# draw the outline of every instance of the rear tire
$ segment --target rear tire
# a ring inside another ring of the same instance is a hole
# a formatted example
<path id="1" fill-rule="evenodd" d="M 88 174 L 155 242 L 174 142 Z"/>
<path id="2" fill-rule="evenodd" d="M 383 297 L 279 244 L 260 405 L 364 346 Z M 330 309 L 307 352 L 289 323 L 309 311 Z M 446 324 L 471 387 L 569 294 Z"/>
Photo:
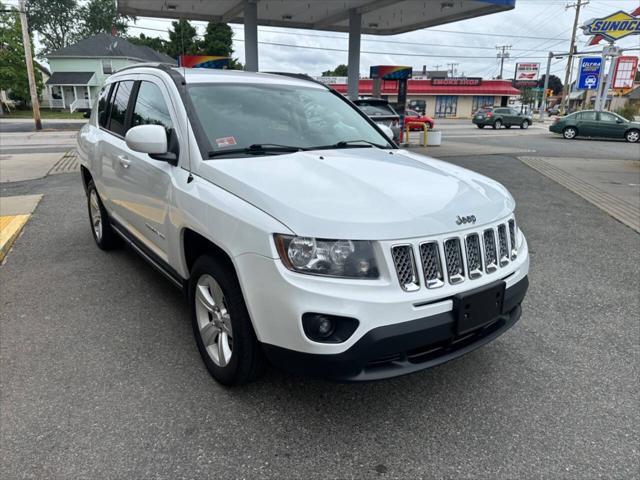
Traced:
<path id="1" fill-rule="evenodd" d="M 228 386 L 245 384 L 257 378 L 263 373 L 266 366 L 264 355 L 255 335 L 238 280 L 233 269 L 213 256 L 203 255 L 197 259 L 192 269 L 188 288 L 192 325 L 197 346 L 206 367 L 212 377 L 220 383 Z"/>
<path id="2" fill-rule="evenodd" d="M 576 138 L 578 133 L 577 129 L 574 127 L 566 127 L 563 131 L 563 138 L 571 140 Z"/>
<path id="3" fill-rule="evenodd" d="M 497 120 L 493 123 L 492 128 L 495 129 L 500 129 L 502 126 L 502 122 L 501 120 Z"/>
<path id="4" fill-rule="evenodd" d="M 525 122 L 524 120 L 520 126 L 521 129 L 528 129 L 528 128 L 530 125 L 529 121 L 525 120 Z"/>
<path id="5" fill-rule="evenodd" d="M 110 250 L 121 246 L 121 239 L 111 226 L 108 214 L 101 200 L 94 183 L 91 179 L 87 184 L 87 201 L 89 217 L 91 225 L 91 229 L 93 237 L 98 247 L 103 250 Z"/>
<path id="6" fill-rule="evenodd" d="M 625 137 L 626 141 L 632 143 L 637 143 L 640 139 L 640 130 L 633 129 L 626 132 Z"/>

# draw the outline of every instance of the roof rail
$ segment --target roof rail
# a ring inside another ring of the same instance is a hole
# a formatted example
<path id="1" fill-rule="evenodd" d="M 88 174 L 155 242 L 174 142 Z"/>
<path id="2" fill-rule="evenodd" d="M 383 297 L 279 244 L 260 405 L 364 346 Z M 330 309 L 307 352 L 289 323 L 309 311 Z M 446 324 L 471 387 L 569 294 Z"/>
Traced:
<path id="1" fill-rule="evenodd" d="M 135 63 L 118 69 L 115 73 L 119 73 L 123 71 L 135 68 L 157 68 L 166 71 L 170 69 L 174 69 L 177 68 L 177 65 L 163 62 L 143 62 L 139 63 Z"/>

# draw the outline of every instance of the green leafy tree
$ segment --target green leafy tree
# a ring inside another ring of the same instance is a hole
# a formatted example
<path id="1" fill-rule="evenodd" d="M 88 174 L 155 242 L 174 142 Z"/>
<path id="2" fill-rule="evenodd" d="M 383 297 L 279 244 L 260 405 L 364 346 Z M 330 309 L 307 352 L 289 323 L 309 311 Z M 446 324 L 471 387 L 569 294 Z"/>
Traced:
<path id="1" fill-rule="evenodd" d="M 232 57 L 233 53 L 233 30 L 225 23 L 208 22 L 202 42 L 199 43 L 200 54 L 207 55 L 216 55 L 229 57 L 229 69 L 242 70 L 244 65 L 236 59 Z"/>
<path id="2" fill-rule="evenodd" d="M 89 0 L 86 4 L 79 8 L 79 14 L 82 21 L 82 25 L 80 29 L 80 36 L 84 38 L 92 36 L 99 33 L 106 33 L 111 34 L 114 28 L 118 34 L 126 34 L 129 21 L 135 21 L 135 17 L 122 15 L 117 12 L 115 0 Z"/>
<path id="3" fill-rule="evenodd" d="M 322 73 L 323 76 L 329 76 L 344 77 L 348 76 L 348 66 L 344 64 L 340 64 L 333 70 L 329 70 Z"/>
<path id="4" fill-rule="evenodd" d="M 44 47 L 45 52 L 50 52 L 67 46 L 76 41 L 79 28 L 80 9 L 77 0 L 30 0 L 27 4 L 28 23 L 31 30 L 39 33 L 39 39 Z"/>
<path id="5" fill-rule="evenodd" d="M 13 8 L 6 12 L 7 7 L 0 3 L 0 89 L 9 92 L 10 97 L 21 102 L 26 105 L 30 102 L 29 86 L 23 46 L 20 20 L 18 11 Z M 39 94 L 42 89 L 42 77 L 36 69 L 36 87 Z"/>
<path id="6" fill-rule="evenodd" d="M 147 46 L 159 52 L 167 53 L 168 44 L 167 40 L 163 39 L 159 37 L 154 37 L 146 36 L 143 32 L 137 37 L 132 37 L 134 36 L 127 37 L 127 40 L 134 44 Z"/>
<path id="7" fill-rule="evenodd" d="M 200 48 L 196 29 L 187 20 L 181 19 L 178 21 L 172 21 L 172 30 L 169 30 L 169 41 L 167 45 L 167 54 L 172 57 L 177 59 L 181 54 L 200 54 Z"/>
<path id="8" fill-rule="evenodd" d="M 563 84 L 559 77 L 550 74 L 549 79 L 548 88 L 553 90 L 554 95 L 558 95 L 563 89 Z M 538 87 L 544 87 L 545 77 L 544 73 L 538 81 Z"/>
<path id="9" fill-rule="evenodd" d="M 532 88 L 523 88 L 522 90 L 521 88 L 521 93 L 520 98 L 523 105 L 530 105 L 534 104 L 536 100 L 539 96 L 539 93 L 537 92 Z"/>

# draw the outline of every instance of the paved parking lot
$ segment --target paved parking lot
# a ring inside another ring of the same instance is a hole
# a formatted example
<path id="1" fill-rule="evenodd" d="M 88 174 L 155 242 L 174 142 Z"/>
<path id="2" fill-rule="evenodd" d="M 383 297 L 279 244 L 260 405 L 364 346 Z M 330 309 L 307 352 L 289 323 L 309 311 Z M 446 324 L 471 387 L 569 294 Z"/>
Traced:
<path id="1" fill-rule="evenodd" d="M 128 249 L 106 254 L 93 246 L 80 182 L 76 174 L 60 174 L 33 181 L 2 185 L 1 196 L 44 193 L 43 199 L 0 271 L 1 384 L 2 478 L 601 478 L 633 478 L 639 472 L 639 325 L 640 235 L 589 203 L 508 154 L 477 157 L 451 157 L 447 160 L 482 172 L 506 184 L 518 202 L 517 218 L 528 238 L 531 254 L 530 288 L 521 321 L 497 341 L 465 357 L 426 372 L 379 383 L 345 385 L 304 378 L 271 369 L 261 381 L 240 389 L 226 389 L 211 381 L 193 343 L 184 300 L 172 286 Z"/>

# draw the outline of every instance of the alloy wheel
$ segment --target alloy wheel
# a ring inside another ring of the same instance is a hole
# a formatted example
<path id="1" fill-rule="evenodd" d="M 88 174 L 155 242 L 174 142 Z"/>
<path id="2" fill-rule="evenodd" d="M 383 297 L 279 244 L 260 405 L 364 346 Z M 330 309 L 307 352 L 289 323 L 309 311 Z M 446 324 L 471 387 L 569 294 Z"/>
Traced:
<path id="1" fill-rule="evenodd" d="M 97 192 L 94 187 L 90 193 L 89 203 L 90 207 L 90 214 L 92 227 L 97 240 L 100 241 L 102 238 L 102 218 Z"/>
<path id="2" fill-rule="evenodd" d="M 228 365 L 231 359 L 233 350 L 233 333 L 230 314 L 228 310 L 225 296 L 218 282 L 211 275 L 205 274 L 198 279 L 195 294 L 195 301 L 196 317 L 200 336 L 203 344 L 211 360 L 219 367 L 224 367 Z"/>
<path id="3" fill-rule="evenodd" d="M 626 136 L 627 141 L 631 143 L 635 143 L 639 141 L 640 139 L 640 131 L 634 130 L 629 132 L 628 132 Z"/>
<path id="4" fill-rule="evenodd" d="M 574 139 L 577 133 L 575 129 L 570 127 L 564 130 L 564 137 L 567 139 Z"/>

